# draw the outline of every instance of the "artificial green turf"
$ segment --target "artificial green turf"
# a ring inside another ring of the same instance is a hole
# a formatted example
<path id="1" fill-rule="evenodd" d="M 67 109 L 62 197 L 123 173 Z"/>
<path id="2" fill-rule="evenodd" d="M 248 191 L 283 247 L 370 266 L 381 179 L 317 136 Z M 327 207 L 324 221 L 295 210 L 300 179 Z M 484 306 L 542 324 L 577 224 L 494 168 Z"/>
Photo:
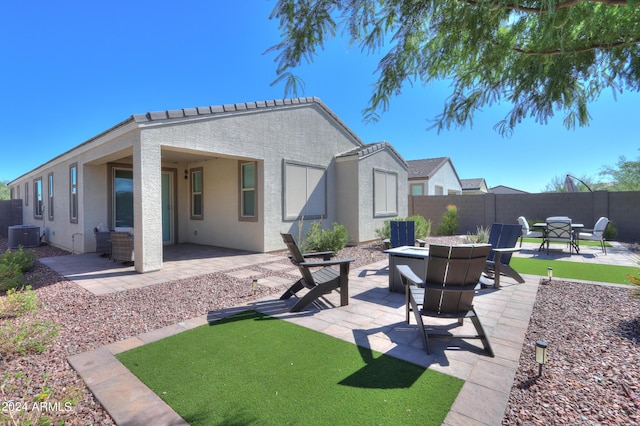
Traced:
<path id="1" fill-rule="evenodd" d="M 624 284 L 630 284 L 628 274 L 634 275 L 638 273 L 638 267 L 622 266 L 603 264 L 599 264 L 565 261 L 526 258 L 518 257 L 511 257 L 510 266 L 520 273 L 536 275 L 547 276 L 547 267 L 553 267 L 553 278 L 564 278 Z"/>
<path id="2" fill-rule="evenodd" d="M 462 386 L 463 381 L 338 339 L 291 323 L 252 311 L 247 311 L 208 325 L 202 326 L 120 354 L 116 357 L 191 425 L 231 424 L 235 425 L 328 424 L 441 424 Z"/>
<path id="3" fill-rule="evenodd" d="M 579 243 L 580 246 L 594 246 L 601 247 L 601 243 L 597 241 L 594 241 L 580 240 Z M 525 238 L 524 237 L 523 242 L 540 244 L 543 240 L 540 238 Z M 564 242 L 551 242 L 551 244 L 567 244 Z M 605 242 L 605 247 L 611 247 L 610 243 L 606 241 Z"/>

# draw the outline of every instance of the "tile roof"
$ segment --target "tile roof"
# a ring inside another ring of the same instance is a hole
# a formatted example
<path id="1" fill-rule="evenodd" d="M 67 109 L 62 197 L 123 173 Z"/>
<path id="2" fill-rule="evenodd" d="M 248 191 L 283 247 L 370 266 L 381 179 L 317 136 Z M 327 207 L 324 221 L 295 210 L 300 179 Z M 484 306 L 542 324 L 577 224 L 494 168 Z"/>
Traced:
<path id="1" fill-rule="evenodd" d="M 528 192 L 510 187 L 502 185 L 498 185 L 489 189 L 490 194 L 491 193 L 498 194 L 528 194 Z"/>
<path id="2" fill-rule="evenodd" d="M 119 126 L 130 121 L 137 123 L 145 123 L 157 121 L 176 120 L 188 118 L 222 115 L 226 115 L 231 113 L 270 108 L 306 104 L 316 104 L 322 108 L 326 113 L 342 126 L 344 130 L 360 144 L 364 145 L 361 139 L 331 110 L 317 97 L 299 97 L 297 98 L 292 98 L 238 103 L 208 106 L 151 112 L 143 114 L 134 114 L 129 119 L 115 127 Z"/>
<path id="3" fill-rule="evenodd" d="M 140 114 L 134 114 L 131 118 L 137 123 L 174 119 L 186 118 L 200 116 L 205 116 L 264 108 L 291 105 L 310 103 L 318 103 L 328 110 L 319 98 L 313 97 L 306 97 L 302 98 L 298 98 L 271 100 L 251 102 L 228 104 L 208 106 L 151 112 Z"/>
<path id="4" fill-rule="evenodd" d="M 463 190 L 472 190 L 479 189 L 482 187 L 482 183 L 485 182 L 485 178 L 472 178 L 468 179 L 460 179 L 461 185 Z"/>
<path id="5" fill-rule="evenodd" d="M 177 110 L 169 110 L 154 112 L 148 112 L 144 114 L 134 114 L 125 120 L 100 133 L 64 152 L 9 182 L 11 183 L 34 171 L 81 147 L 86 145 L 111 132 L 117 129 L 132 123 L 140 124 L 173 120 L 188 119 L 196 117 L 201 117 L 228 114 L 235 112 L 240 112 L 263 108 L 271 108 L 291 106 L 305 104 L 316 104 L 327 114 L 334 120 L 361 146 L 365 145 L 363 141 L 331 110 L 317 97 L 303 97 L 299 98 L 292 98 L 221 105 L 191 108 L 185 108 Z"/>
<path id="6" fill-rule="evenodd" d="M 450 157 L 437 157 L 439 158 L 434 158 L 415 160 L 411 160 L 407 161 L 408 167 L 408 178 L 429 178 L 433 176 L 437 170 L 441 168 L 446 162 L 450 162 Z"/>
<path id="7" fill-rule="evenodd" d="M 381 151 L 386 150 L 391 151 L 393 155 L 397 157 L 402 163 L 406 167 L 408 167 L 407 163 L 397 151 L 393 147 L 391 144 L 385 141 L 367 144 L 361 147 L 357 147 L 343 153 L 337 155 L 336 158 L 344 158 L 352 156 L 356 156 L 360 159 L 362 159 Z"/>

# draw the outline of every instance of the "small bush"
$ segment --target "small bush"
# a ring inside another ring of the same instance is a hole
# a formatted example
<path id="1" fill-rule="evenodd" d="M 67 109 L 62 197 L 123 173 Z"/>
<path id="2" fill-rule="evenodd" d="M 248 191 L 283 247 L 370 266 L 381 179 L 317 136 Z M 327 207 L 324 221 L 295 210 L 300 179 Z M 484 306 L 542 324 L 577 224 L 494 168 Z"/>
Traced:
<path id="1" fill-rule="evenodd" d="M 457 208 L 455 205 L 449 205 L 444 215 L 441 223 L 436 230 L 436 234 L 440 235 L 444 235 L 448 236 L 453 235 L 458 231 L 458 227 Z"/>
<path id="2" fill-rule="evenodd" d="M 415 237 L 418 239 L 424 239 L 430 236 L 431 230 L 431 220 L 426 220 L 423 216 L 417 215 L 406 217 L 406 221 L 413 221 L 415 228 Z"/>
<path id="3" fill-rule="evenodd" d="M 48 383 L 51 376 L 48 374 L 38 375 L 37 379 L 42 380 L 41 384 L 35 382 L 32 376 L 19 372 L 10 372 L 1 376 L 2 382 L 0 389 L 0 394 L 5 401 L 11 400 L 15 401 L 20 389 L 26 389 L 18 400 L 24 405 L 13 404 L 13 409 L 10 403 L 6 410 L 0 411 L 0 423 L 10 425 L 64 425 L 64 415 L 75 408 L 78 404 L 83 392 L 77 387 L 62 387 Z M 38 409 L 45 403 L 48 407 L 50 403 L 60 404 L 59 409 L 54 410 L 46 409 Z"/>
<path id="4" fill-rule="evenodd" d="M 475 234 L 468 232 L 465 238 L 465 243 L 476 244 L 483 244 L 488 242 L 489 240 L 490 227 L 478 226 Z"/>
<path id="5" fill-rule="evenodd" d="M 59 331 L 58 325 L 52 322 L 38 320 L 24 314 L 37 311 L 38 300 L 34 291 L 28 286 L 24 291 L 9 290 L 6 297 L 0 300 L 0 357 L 6 360 L 14 357 L 43 352 L 46 348 L 52 344 L 53 340 Z"/>
<path id="6" fill-rule="evenodd" d="M 348 240 L 348 233 L 345 226 L 335 223 L 333 225 L 333 230 L 323 230 L 322 225 L 318 222 L 313 222 L 301 247 L 304 252 L 315 252 L 332 251 L 336 253 L 344 248 Z"/>
<path id="7" fill-rule="evenodd" d="M 2 261 L 0 261 L 0 291 L 6 291 L 20 287 L 24 285 L 25 281 L 21 270 L 19 265 Z"/>
<path id="8" fill-rule="evenodd" d="M 3 357 L 18 356 L 41 353 L 54 342 L 53 340 L 59 331 L 58 325 L 53 322 L 21 318 L 17 320 L 0 326 L 0 351 Z"/>
<path id="9" fill-rule="evenodd" d="M 604 235 L 605 240 L 610 241 L 615 241 L 618 232 L 614 222 L 610 221 L 603 235 Z"/>
<path id="10" fill-rule="evenodd" d="M 0 299 L 0 318 L 16 317 L 26 313 L 36 311 L 38 307 L 38 300 L 36 294 L 31 288 L 31 286 L 27 286 L 24 291 L 17 291 L 14 289 L 8 289 L 6 297 Z"/>
<path id="11" fill-rule="evenodd" d="M 37 258 L 36 254 L 34 250 L 30 250 L 24 251 L 22 246 L 19 246 L 18 250 L 16 251 L 7 250 L 4 254 L 0 255 L 0 263 L 5 264 L 13 264 L 18 266 L 22 272 L 27 272 L 34 268 L 35 262 Z"/>

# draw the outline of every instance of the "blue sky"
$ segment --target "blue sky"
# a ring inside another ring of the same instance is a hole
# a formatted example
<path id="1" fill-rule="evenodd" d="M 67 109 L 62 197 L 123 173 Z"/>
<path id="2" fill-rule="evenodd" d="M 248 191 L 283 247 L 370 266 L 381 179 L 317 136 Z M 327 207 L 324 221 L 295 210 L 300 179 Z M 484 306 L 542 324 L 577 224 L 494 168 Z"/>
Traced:
<path id="1" fill-rule="evenodd" d="M 279 41 L 278 21 L 268 20 L 275 0 L 253 0 L 244 2 L 147 0 L 96 2 L 58 0 L 4 2 L 0 19 L 0 94 L 0 180 L 12 180 L 135 114 L 161 110 L 283 98 L 284 85 L 270 86 L 275 77 L 275 54 L 263 53 Z M 370 97 L 377 57 L 364 55 L 357 46 L 350 46 L 347 40 L 339 38 L 329 42 L 314 63 L 297 70 L 306 83 L 301 96 L 317 96 L 367 143 L 387 140 L 406 160 L 450 156 L 461 178 L 485 178 L 489 186 L 504 185 L 532 192 L 541 191 L 554 177 L 569 174 L 598 178 L 598 173 L 604 165 L 615 165 L 622 154 L 631 159 L 638 158 L 638 117 L 639 93 L 624 93 L 615 102 L 608 93 L 591 107 L 592 121 L 590 127 L 566 131 L 560 115 L 545 126 L 530 120 L 519 126 L 511 138 L 502 138 L 492 126 L 506 114 L 506 105 L 489 107 L 475 117 L 473 129 L 442 131 L 427 130 L 432 119 L 440 112 L 448 93 L 447 82 L 406 88 L 400 96 L 393 98 L 390 110 L 376 123 L 364 123 L 361 113 Z"/>

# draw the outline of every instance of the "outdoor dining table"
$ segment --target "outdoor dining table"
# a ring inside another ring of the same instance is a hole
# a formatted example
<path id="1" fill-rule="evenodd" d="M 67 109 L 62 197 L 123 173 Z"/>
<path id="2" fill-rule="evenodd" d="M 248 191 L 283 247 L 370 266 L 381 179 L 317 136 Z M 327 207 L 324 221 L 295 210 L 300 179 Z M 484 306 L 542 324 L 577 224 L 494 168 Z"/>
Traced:
<path id="1" fill-rule="evenodd" d="M 545 244 L 545 239 L 544 235 L 546 234 L 547 222 L 540 222 L 532 224 L 532 227 L 537 228 L 541 228 L 543 233 L 543 240 L 538 250 L 538 252 L 542 250 Z M 579 241 L 578 237 L 579 233 L 574 231 L 584 228 L 584 224 L 580 223 L 575 223 L 571 222 L 571 227 L 574 232 L 576 236 L 576 250 L 579 254 Z M 571 218 L 561 216 L 553 217 L 546 218 L 549 220 L 566 220 Z"/>
<path id="2" fill-rule="evenodd" d="M 389 292 L 404 293 L 405 291 L 400 275 L 396 268 L 397 265 L 408 265 L 412 270 L 416 274 L 420 277 L 425 277 L 426 273 L 429 251 L 429 247 L 402 246 L 383 251 L 389 255 Z"/>

